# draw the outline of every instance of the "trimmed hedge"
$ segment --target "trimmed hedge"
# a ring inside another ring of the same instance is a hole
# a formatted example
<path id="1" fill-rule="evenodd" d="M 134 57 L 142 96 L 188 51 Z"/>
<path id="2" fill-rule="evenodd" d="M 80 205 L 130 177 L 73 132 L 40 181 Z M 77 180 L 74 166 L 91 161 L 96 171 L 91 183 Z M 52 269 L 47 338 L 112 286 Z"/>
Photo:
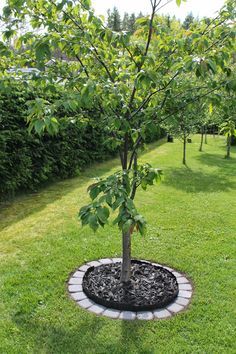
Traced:
<path id="1" fill-rule="evenodd" d="M 29 134 L 25 120 L 26 116 L 26 101 L 34 98 L 33 93 L 24 89 L 17 88 L 17 85 L 13 85 L 12 90 L 0 93 L 0 200 L 13 195 L 20 190 L 35 190 L 43 183 L 56 179 L 62 179 L 74 176 L 78 170 L 95 161 L 104 160 L 117 152 L 106 143 L 107 138 L 106 134 L 98 125 L 92 126 L 87 123 L 72 123 L 63 121 L 62 127 L 58 135 L 54 137 L 47 135 L 40 137 L 34 134 Z M 158 129 L 147 137 L 148 142 L 158 139 L 163 133 Z"/>
<path id="2" fill-rule="evenodd" d="M 0 200 L 8 196 L 12 196 L 17 190 L 35 190 L 38 186 L 47 181 L 60 178 L 67 178 L 73 176 L 77 173 L 78 169 L 83 167 L 95 161 L 102 160 L 116 152 L 104 144 L 105 139 L 105 133 L 98 127 L 93 127 L 87 123 L 82 124 L 80 123 L 63 122 L 63 126 L 57 136 L 53 137 L 46 134 L 41 137 L 34 134 L 29 134 L 25 120 L 26 114 L 26 101 L 33 98 L 31 93 L 24 91 L 17 91 L 14 87 L 14 92 L 2 93 L 0 96 Z"/>

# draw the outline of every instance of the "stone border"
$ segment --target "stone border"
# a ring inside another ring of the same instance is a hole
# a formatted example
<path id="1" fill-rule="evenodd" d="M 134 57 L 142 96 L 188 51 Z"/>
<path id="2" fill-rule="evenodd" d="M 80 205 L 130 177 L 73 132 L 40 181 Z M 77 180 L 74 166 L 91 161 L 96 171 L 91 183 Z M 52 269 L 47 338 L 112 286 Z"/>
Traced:
<path id="1" fill-rule="evenodd" d="M 165 307 L 160 309 L 149 311 L 140 311 L 136 312 L 130 311 L 122 311 L 106 307 L 96 303 L 88 298 L 86 294 L 83 292 L 82 285 L 83 277 L 88 268 L 92 266 L 96 267 L 102 264 L 107 264 L 121 262 L 121 258 L 109 258 L 101 259 L 97 261 L 91 261 L 80 267 L 73 273 L 68 282 L 68 290 L 71 297 L 81 307 L 97 315 L 102 315 L 113 319 L 132 320 L 139 319 L 137 320 L 142 320 L 165 319 L 171 317 L 177 313 L 186 309 L 191 300 L 193 292 L 193 288 L 190 282 L 185 275 L 161 264 L 153 263 L 152 264 L 162 267 L 172 272 L 175 276 L 177 280 L 179 288 L 179 293 L 177 298 L 172 303 Z M 152 263 L 151 262 L 144 260 L 141 261 Z"/>

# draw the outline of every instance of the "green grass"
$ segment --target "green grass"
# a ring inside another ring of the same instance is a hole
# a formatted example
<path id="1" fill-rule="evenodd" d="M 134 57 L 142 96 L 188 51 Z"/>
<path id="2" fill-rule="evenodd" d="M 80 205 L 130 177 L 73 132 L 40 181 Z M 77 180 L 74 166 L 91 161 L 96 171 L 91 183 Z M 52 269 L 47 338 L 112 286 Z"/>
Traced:
<path id="1" fill-rule="evenodd" d="M 149 223 L 147 235 L 143 237 L 135 234 L 132 239 L 133 257 L 152 260 L 169 265 L 187 274 L 194 284 L 194 294 L 192 302 L 187 311 L 179 314 L 168 320 L 124 322 L 96 316 L 80 308 L 68 297 L 66 283 L 70 272 L 85 262 L 104 257 L 115 257 L 121 255 L 121 238 L 117 228 L 110 226 L 94 234 L 87 228 L 81 229 L 77 220 L 77 210 L 88 200 L 86 189 L 94 176 L 107 174 L 118 167 L 118 160 L 113 160 L 93 166 L 76 178 L 53 184 L 37 193 L 19 197 L 13 202 L 1 208 L 0 223 L 0 354 L 47 353 L 97 353 L 140 353 L 144 354 L 159 353 L 208 353 L 236 353 L 234 333 L 235 323 L 233 311 L 235 307 L 234 259 L 235 253 L 236 215 L 236 148 L 232 152 L 232 158 L 228 160 L 224 159 L 225 150 L 223 138 L 209 138 L 202 153 L 198 153 L 199 137 L 194 135 L 193 143 L 188 145 L 188 168 L 181 166 L 181 144 L 176 140 L 174 144 L 154 143 L 142 157 L 142 161 L 150 161 L 154 166 L 163 168 L 165 176 L 163 183 L 153 187 L 146 192 L 140 191 L 137 200 L 138 207 Z"/>

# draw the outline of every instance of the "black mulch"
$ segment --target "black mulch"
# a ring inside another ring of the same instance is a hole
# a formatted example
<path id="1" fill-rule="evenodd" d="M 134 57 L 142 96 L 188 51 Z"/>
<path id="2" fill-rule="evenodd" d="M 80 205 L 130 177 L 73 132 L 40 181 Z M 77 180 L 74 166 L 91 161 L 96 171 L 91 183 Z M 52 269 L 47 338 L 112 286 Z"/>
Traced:
<path id="1" fill-rule="evenodd" d="M 86 295 L 97 303 L 108 307 L 121 310 L 142 311 L 149 310 L 157 308 L 161 308 L 172 302 L 178 296 L 178 284 L 175 276 L 169 271 L 159 266 L 144 262 L 133 260 L 131 268 L 131 279 L 130 283 L 125 285 L 120 282 L 121 263 L 109 264 L 103 265 L 96 267 L 90 267 L 85 274 L 82 286 Z"/>

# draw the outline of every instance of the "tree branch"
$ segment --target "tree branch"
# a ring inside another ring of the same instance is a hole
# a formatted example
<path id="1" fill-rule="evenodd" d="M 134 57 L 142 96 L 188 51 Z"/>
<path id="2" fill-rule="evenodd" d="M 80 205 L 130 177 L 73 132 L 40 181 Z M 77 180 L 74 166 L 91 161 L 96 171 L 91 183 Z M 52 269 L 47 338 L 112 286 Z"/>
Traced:
<path id="1" fill-rule="evenodd" d="M 96 47 L 93 42 L 89 39 L 87 37 L 87 40 L 92 47 L 94 49 L 92 50 L 91 51 L 94 56 L 100 63 L 104 68 L 107 73 L 107 74 L 112 82 L 114 82 L 114 80 L 107 66 L 103 60 L 101 58 Z M 64 10 L 62 10 L 62 11 L 80 30 L 81 31 L 82 31 L 84 35 L 86 31 L 85 30 L 84 26 L 76 20 L 75 19 L 72 15 Z M 53 2 L 55 1 L 51 1 L 54 6 L 58 6 Z"/>
<path id="2" fill-rule="evenodd" d="M 89 78 L 89 74 L 87 70 L 80 57 L 76 54 L 77 55 L 75 55 L 77 59 L 81 65 L 87 77 L 88 78 Z"/>
<path id="3" fill-rule="evenodd" d="M 159 0 L 157 4 L 157 0 L 153 0 L 153 3 L 151 0 L 152 10 L 152 11 L 149 24 L 149 31 L 146 46 L 144 55 L 144 59 L 142 60 L 141 64 L 139 64 L 136 76 L 137 78 L 137 76 L 144 64 L 146 56 L 147 56 L 151 40 L 152 36 L 153 28 L 153 22 L 157 6 L 161 3 L 162 0 Z M 134 84 L 133 88 L 128 106 L 131 108 L 135 95 L 136 91 L 136 88 Z"/>
<path id="4" fill-rule="evenodd" d="M 132 167 L 133 160 L 136 153 L 136 151 L 140 143 L 141 143 L 142 139 L 141 135 L 140 134 L 136 141 L 134 146 L 133 149 L 130 159 L 128 170 L 130 170 Z"/>
<path id="5" fill-rule="evenodd" d="M 171 83 L 179 74 L 180 72 L 178 71 L 169 81 L 166 85 L 159 89 L 155 91 L 148 95 L 148 96 L 139 107 L 133 114 L 131 117 L 132 118 L 141 111 L 142 108 L 149 102 L 153 95 L 166 89 Z"/>

